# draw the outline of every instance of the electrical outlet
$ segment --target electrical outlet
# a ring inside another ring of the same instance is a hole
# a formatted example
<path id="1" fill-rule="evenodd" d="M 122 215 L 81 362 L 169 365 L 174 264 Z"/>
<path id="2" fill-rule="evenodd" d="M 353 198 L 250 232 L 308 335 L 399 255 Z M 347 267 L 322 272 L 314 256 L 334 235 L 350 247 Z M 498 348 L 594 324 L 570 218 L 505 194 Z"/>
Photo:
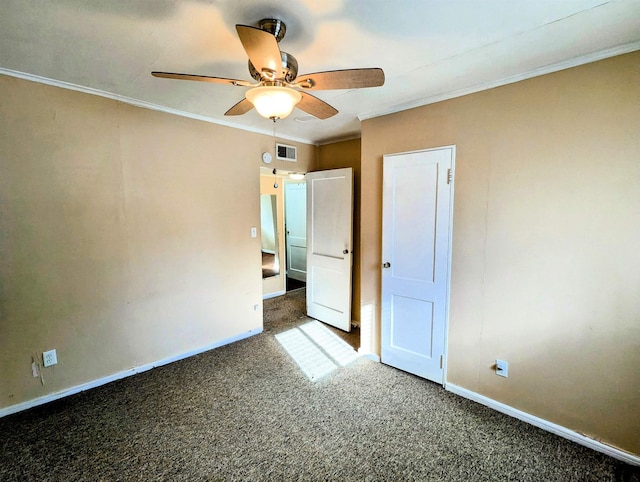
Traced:
<path id="1" fill-rule="evenodd" d="M 57 357 L 56 350 L 54 349 L 44 352 L 43 353 L 43 366 L 46 367 L 51 366 L 57 364 Z"/>
<path id="2" fill-rule="evenodd" d="M 496 375 L 498 375 L 504 377 L 508 377 L 508 362 L 503 360 L 497 359 L 496 360 L 495 367 Z"/>

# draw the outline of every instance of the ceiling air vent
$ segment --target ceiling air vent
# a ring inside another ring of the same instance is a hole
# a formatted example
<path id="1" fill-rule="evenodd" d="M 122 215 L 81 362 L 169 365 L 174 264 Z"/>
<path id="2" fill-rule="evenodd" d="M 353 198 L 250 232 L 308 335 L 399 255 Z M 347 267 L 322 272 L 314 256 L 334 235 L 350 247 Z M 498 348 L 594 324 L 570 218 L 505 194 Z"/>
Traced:
<path id="1" fill-rule="evenodd" d="M 297 151 L 296 147 L 282 144 L 276 143 L 276 159 L 294 162 L 297 162 Z"/>

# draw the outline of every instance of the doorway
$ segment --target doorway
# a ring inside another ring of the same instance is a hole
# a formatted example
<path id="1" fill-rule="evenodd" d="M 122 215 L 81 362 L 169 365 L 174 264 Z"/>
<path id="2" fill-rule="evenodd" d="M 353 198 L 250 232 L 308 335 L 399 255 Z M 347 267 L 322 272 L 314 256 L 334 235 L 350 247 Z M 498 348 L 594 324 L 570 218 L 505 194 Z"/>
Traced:
<path id="1" fill-rule="evenodd" d="M 352 228 L 353 177 L 351 168 L 309 173 L 304 180 L 288 179 L 288 171 L 261 172 L 261 194 L 275 193 L 277 206 L 282 202 L 282 216 L 276 218 L 275 223 L 282 226 L 277 232 L 282 234 L 278 240 L 282 243 L 280 273 L 272 280 L 282 284 L 280 289 L 276 288 L 269 293 L 263 292 L 263 299 L 269 299 L 268 305 L 292 306 L 302 302 L 304 315 L 335 326 L 334 313 L 341 313 L 345 324 L 338 329 L 329 327 L 355 349 L 360 347 L 360 332 L 358 326 L 352 327 L 351 310 Z M 315 281 L 311 295 L 311 304 L 313 309 L 309 312 L 309 276 L 307 263 L 310 254 L 314 257 Z M 316 252 L 308 253 L 307 247 L 315 232 Z M 309 181 L 316 184 L 316 196 L 311 196 L 308 191 Z M 299 307 L 292 311 L 292 315 L 299 314 Z M 263 289 L 267 286 L 268 279 L 263 279 Z M 315 222 L 308 224 L 310 213 Z M 331 263 L 336 264 L 340 269 L 332 268 Z M 315 209 L 309 210 L 310 204 Z M 331 316 L 327 319 L 327 311 Z"/>

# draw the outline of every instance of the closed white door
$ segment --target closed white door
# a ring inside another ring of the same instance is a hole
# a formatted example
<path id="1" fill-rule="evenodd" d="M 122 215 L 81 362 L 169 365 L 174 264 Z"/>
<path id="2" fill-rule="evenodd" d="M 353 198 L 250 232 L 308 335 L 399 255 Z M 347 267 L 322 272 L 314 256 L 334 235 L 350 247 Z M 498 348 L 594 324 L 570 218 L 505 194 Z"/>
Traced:
<path id="1" fill-rule="evenodd" d="M 311 172 L 306 175 L 307 195 L 307 315 L 345 331 L 351 330 L 351 290 L 352 242 L 353 177 L 351 168 L 345 168 L 325 171 Z"/>
<path id="2" fill-rule="evenodd" d="M 306 201 L 306 182 L 294 183 L 287 182 L 285 185 L 285 212 L 286 246 L 286 254 L 287 276 L 300 281 L 306 281 Z"/>
<path id="3" fill-rule="evenodd" d="M 437 149 L 383 156 L 383 226 L 382 275 L 382 362 L 439 383 L 444 383 L 443 364 L 444 360 L 449 288 L 452 193 L 452 171 L 456 147 Z"/>

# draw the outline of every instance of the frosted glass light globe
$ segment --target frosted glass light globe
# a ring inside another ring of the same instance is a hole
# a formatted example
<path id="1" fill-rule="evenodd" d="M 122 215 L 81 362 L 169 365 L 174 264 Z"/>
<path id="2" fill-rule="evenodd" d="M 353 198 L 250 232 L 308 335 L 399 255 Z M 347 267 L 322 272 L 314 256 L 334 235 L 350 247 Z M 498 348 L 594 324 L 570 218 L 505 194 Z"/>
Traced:
<path id="1" fill-rule="evenodd" d="M 252 103 L 260 115 L 269 119 L 280 119 L 285 118 L 290 114 L 297 103 L 301 100 L 302 96 L 300 92 L 291 88 L 275 86 L 261 86 L 249 90 L 245 93 L 245 97 Z"/>

